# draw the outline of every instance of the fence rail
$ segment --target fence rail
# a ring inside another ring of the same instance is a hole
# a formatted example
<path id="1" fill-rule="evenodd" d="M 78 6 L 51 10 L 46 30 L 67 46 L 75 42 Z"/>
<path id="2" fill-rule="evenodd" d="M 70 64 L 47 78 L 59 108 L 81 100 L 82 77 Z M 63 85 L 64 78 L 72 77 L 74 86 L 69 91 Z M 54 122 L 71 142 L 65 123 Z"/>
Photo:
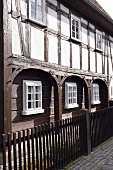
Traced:
<path id="1" fill-rule="evenodd" d="M 48 169 L 58 169 L 63 167 L 67 164 L 73 160 L 74 160 L 82 155 L 84 155 L 86 151 L 86 147 L 85 124 L 85 115 L 81 115 L 76 117 L 64 120 L 59 122 L 60 121 L 54 122 L 56 123 L 42 125 L 34 128 L 25 130 L 18 132 L 8 134 L 8 139 L 7 143 L 5 137 L 7 136 L 3 135 L 3 168 L 4 170 L 8 168 L 9 170 L 12 169 L 16 170 L 17 169 L 29 169 L 27 170 L 34 169 L 32 170 L 37 169 L 43 170 Z"/>

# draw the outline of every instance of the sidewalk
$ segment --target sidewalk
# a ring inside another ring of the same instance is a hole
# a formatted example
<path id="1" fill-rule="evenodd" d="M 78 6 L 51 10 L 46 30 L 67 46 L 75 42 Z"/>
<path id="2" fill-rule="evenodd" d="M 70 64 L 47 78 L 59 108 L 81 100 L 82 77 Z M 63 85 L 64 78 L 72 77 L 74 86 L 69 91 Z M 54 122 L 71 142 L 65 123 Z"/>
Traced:
<path id="1" fill-rule="evenodd" d="M 113 138 L 112 138 L 100 146 L 95 149 L 90 155 L 86 156 L 74 165 L 67 169 L 70 170 L 113 170 Z"/>

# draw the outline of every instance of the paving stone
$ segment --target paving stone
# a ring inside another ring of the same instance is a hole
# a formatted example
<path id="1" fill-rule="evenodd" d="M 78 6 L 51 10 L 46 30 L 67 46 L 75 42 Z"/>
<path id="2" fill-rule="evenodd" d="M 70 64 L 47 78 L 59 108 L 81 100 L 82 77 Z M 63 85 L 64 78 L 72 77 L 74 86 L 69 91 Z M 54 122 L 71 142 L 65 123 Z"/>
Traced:
<path id="1" fill-rule="evenodd" d="M 104 144 L 99 147 L 89 155 L 85 157 L 73 166 L 68 169 L 71 170 L 113 170 L 113 137 L 112 139 L 108 141 L 108 142 Z"/>

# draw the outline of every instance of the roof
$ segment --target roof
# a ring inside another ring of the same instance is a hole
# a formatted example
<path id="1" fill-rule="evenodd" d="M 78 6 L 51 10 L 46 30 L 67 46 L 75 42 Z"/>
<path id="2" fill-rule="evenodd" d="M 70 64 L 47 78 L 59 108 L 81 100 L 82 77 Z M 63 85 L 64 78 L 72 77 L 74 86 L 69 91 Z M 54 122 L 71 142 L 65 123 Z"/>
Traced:
<path id="1" fill-rule="evenodd" d="M 112 18 L 110 16 L 101 6 L 96 0 L 88 0 L 94 5 L 106 15 L 110 18 Z"/>

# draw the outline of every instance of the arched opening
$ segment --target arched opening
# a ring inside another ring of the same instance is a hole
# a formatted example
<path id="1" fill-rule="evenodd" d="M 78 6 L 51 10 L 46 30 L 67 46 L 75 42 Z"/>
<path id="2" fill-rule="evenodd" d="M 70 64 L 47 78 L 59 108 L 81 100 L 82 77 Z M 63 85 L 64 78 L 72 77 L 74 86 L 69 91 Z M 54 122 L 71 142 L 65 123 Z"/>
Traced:
<path id="1" fill-rule="evenodd" d="M 102 109 L 108 107 L 108 89 L 106 84 L 103 80 L 99 79 L 94 79 L 96 80 L 93 80 L 91 88 L 91 109 L 92 107 L 91 111 L 94 111 Z"/>
<path id="2" fill-rule="evenodd" d="M 62 115 L 63 113 L 62 118 L 72 117 L 78 114 L 79 114 L 81 108 L 82 110 L 83 106 L 84 108 L 88 108 L 87 99 L 88 101 L 87 96 L 88 96 L 87 94 L 88 90 L 87 92 L 87 87 L 86 83 L 81 77 L 77 76 L 70 76 L 68 77 L 64 80 L 64 81 L 62 85 Z"/>
<path id="3" fill-rule="evenodd" d="M 41 70 L 35 69 L 25 69 L 20 72 L 14 79 L 12 85 L 12 131 L 15 131 L 23 129 L 29 128 L 45 123 L 53 122 L 55 118 L 54 114 L 55 114 L 56 109 L 57 105 L 55 105 L 55 90 L 53 89 L 57 88 L 57 83 L 55 79 L 53 78 L 51 74 Z"/>

